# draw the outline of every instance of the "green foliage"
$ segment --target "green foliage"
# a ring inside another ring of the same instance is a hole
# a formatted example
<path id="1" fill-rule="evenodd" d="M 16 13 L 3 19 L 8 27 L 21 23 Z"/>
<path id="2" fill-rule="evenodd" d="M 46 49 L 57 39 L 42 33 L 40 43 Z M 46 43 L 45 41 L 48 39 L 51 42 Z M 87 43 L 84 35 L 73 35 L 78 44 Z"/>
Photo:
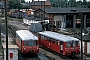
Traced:
<path id="1" fill-rule="evenodd" d="M 90 8 L 90 2 L 87 3 L 88 8 Z"/>
<path id="2" fill-rule="evenodd" d="M 25 0 L 22 0 L 21 3 L 25 3 Z"/>
<path id="3" fill-rule="evenodd" d="M 12 20 L 12 18 L 8 17 L 7 16 L 7 20 Z"/>
<path id="4" fill-rule="evenodd" d="M 4 43 L 6 41 L 2 40 L 1 39 L 1 43 Z"/>
<path id="5" fill-rule="evenodd" d="M 70 3 L 70 7 L 76 7 L 76 1 L 74 0 L 70 0 L 69 3 Z"/>
<path id="6" fill-rule="evenodd" d="M 9 9 L 20 9 L 21 8 L 21 4 L 20 4 L 19 0 L 9 0 Z"/>
<path id="7" fill-rule="evenodd" d="M 15 41 L 11 41 L 12 44 L 15 45 Z"/>
<path id="8" fill-rule="evenodd" d="M 90 8 L 90 2 L 88 2 L 85 0 L 81 1 L 81 0 L 78 1 L 74 0 L 50 0 L 52 5 L 52 7 L 56 7 L 65 8 L 71 7 L 84 8 Z"/>

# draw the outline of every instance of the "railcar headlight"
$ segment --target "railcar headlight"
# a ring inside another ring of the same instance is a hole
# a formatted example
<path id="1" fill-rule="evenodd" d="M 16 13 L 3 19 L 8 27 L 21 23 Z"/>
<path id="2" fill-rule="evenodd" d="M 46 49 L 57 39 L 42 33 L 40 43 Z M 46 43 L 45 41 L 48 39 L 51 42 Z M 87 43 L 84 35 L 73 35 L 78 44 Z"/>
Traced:
<path id="1" fill-rule="evenodd" d="M 26 48 L 23 49 L 26 50 Z"/>
<path id="2" fill-rule="evenodd" d="M 76 49 L 75 47 L 74 49 Z"/>
<path id="3" fill-rule="evenodd" d="M 49 44 L 50 46 L 50 43 Z"/>
<path id="4" fill-rule="evenodd" d="M 70 48 L 73 50 L 74 50 L 74 48 Z"/>
<path id="5" fill-rule="evenodd" d="M 39 49 L 38 47 L 37 49 Z"/>
<path id="6" fill-rule="evenodd" d="M 67 52 L 69 51 L 67 50 L 66 50 Z"/>

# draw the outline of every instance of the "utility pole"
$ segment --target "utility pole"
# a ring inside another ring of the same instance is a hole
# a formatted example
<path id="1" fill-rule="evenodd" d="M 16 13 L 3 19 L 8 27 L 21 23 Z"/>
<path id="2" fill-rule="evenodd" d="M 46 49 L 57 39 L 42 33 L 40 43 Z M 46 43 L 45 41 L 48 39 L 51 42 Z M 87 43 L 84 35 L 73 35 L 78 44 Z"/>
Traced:
<path id="1" fill-rule="evenodd" d="M 1 20 L 0 22 L 0 48 L 1 46 Z"/>
<path id="2" fill-rule="evenodd" d="M 82 8 L 82 1 L 80 0 L 80 8 Z"/>
<path id="3" fill-rule="evenodd" d="M 81 60 L 83 60 L 83 44 L 82 39 L 82 35 L 83 23 L 83 13 L 79 10 L 72 10 L 70 11 L 77 12 L 78 11 L 80 13 L 81 17 L 81 28 L 80 26 L 81 30 Z"/>
<path id="4" fill-rule="evenodd" d="M 5 8 L 5 18 L 6 30 L 6 60 L 8 60 L 8 31 L 7 20 L 7 9 L 6 0 L 5 0 L 4 5 L 5 3 L 4 7 L 5 5 L 4 10 Z"/>

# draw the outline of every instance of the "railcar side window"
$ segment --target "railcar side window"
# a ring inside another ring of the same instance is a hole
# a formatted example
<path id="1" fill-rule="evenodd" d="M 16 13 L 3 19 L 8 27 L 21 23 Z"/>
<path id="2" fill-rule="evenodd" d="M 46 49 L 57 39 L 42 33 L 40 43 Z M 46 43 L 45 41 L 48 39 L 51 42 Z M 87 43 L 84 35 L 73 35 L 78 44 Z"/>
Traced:
<path id="1" fill-rule="evenodd" d="M 79 46 L 79 41 L 77 41 L 76 44 L 76 46 Z"/>
<path id="2" fill-rule="evenodd" d="M 71 42 L 67 42 L 66 45 L 66 47 L 71 47 Z"/>
<path id="3" fill-rule="evenodd" d="M 50 38 L 48 38 L 48 41 L 51 42 Z"/>
<path id="4" fill-rule="evenodd" d="M 20 44 L 21 44 L 21 40 L 19 36 L 16 34 L 16 38 L 17 38 Z"/>
<path id="5" fill-rule="evenodd" d="M 38 41 L 36 39 L 35 44 L 36 45 L 38 45 Z"/>
<path id="6" fill-rule="evenodd" d="M 55 40 L 53 39 L 52 38 L 52 43 L 56 44 L 55 43 Z"/>
<path id="7" fill-rule="evenodd" d="M 74 40 L 72 44 L 73 44 L 73 48 L 74 47 L 76 46 L 76 42 Z"/>
<path id="8" fill-rule="evenodd" d="M 47 40 L 48 38 L 44 36 L 44 40 Z"/>
<path id="9" fill-rule="evenodd" d="M 41 36 L 41 39 L 44 40 L 44 36 Z"/>
<path id="10" fill-rule="evenodd" d="M 58 41 L 56 40 L 55 39 L 55 44 L 58 45 Z"/>

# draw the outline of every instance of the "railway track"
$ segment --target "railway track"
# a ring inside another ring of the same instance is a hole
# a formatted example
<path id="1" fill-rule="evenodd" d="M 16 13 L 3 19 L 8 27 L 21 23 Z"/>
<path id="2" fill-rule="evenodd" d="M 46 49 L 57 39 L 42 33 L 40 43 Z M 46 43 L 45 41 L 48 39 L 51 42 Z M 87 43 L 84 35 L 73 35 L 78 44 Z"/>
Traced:
<path id="1" fill-rule="evenodd" d="M 35 55 L 31 54 L 32 55 L 28 54 L 30 55 L 25 55 L 20 52 L 20 50 L 18 50 L 18 60 L 43 60 L 45 58 L 47 58 L 40 55 L 39 57 L 38 54 L 33 54 Z M 9 28 L 9 33 L 12 37 L 13 38 L 15 39 L 15 31 L 20 29 L 17 29 L 14 27 L 10 25 L 9 24 L 8 30 Z M 43 59 L 39 58 L 41 56 Z M 14 41 L 15 41 L 15 40 L 14 39 Z M 48 59 L 46 59 L 46 60 L 47 60 Z"/>
<path id="2" fill-rule="evenodd" d="M 50 50 L 44 48 L 41 48 L 42 51 L 44 51 L 42 53 L 45 52 L 44 54 L 46 57 L 48 57 L 49 60 L 72 60 L 66 57 L 61 55 L 61 54 L 58 54 L 52 51 L 50 52 Z M 16 30 L 20 30 L 18 28 L 14 26 L 14 27 L 12 25 L 9 25 L 8 29 L 9 29 L 9 33 L 11 34 L 13 38 L 15 38 L 15 32 Z M 18 55 L 22 57 L 19 57 L 19 60 L 29 60 L 30 58 L 26 57 L 20 53 L 20 51 L 19 52 L 20 54 Z M 52 56 L 50 56 L 51 54 Z M 48 52 L 46 53 L 46 52 Z M 49 53 L 51 53 L 49 54 Z M 52 54 L 53 53 L 53 54 Z M 48 55 L 47 54 L 48 54 Z"/>
<path id="3" fill-rule="evenodd" d="M 76 56 L 72 56 L 68 57 L 64 56 L 63 55 L 58 53 L 46 48 L 42 47 L 40 49 L 43 54 L 49 58 L 47 59 L 54 60 L 80 60 L 80 57 Z"/>
<path id="4" fill-rule="evenodd" d="M 20 50 L 18 50 L 18 56 L 19 56 L 18 60 L 40 60 L 36 54 L 30 55 L 31 54 L 26 55 L 22 54 Z"/>
<path id="5" fill-rule="evenodd" d="M 77 60 L 78 59 L 78 60 L 81 60 L 79 59 L 81 57 L 71 56 L 71 57 L 67 57 L 62 55 L 62 54 L 59 54 L 54 52 L 47 49 L 40 48 L 40 52 L 43 53 L 46 57 L 48 57 L 49 60 Z M 13 27 L 12 25 L 9 25 L 9 31 L 15 39 L 15 31 L 20 29 L 25 29 L 22 27 L 22 28 L 19 28 L 19 26 L 18 27 L 16 26 Z M 23 60 L 31 60 L 28 58 L 25 57 L 24 58 L 18 58 Z M 23 55 L 20 55 L 23 56 Z M 33 60 L 35 59 L 35 58 Z M 26 29 L 26 28 L 25 28 Z M 28 29 L 28 28 L 27 28 Z"/>

